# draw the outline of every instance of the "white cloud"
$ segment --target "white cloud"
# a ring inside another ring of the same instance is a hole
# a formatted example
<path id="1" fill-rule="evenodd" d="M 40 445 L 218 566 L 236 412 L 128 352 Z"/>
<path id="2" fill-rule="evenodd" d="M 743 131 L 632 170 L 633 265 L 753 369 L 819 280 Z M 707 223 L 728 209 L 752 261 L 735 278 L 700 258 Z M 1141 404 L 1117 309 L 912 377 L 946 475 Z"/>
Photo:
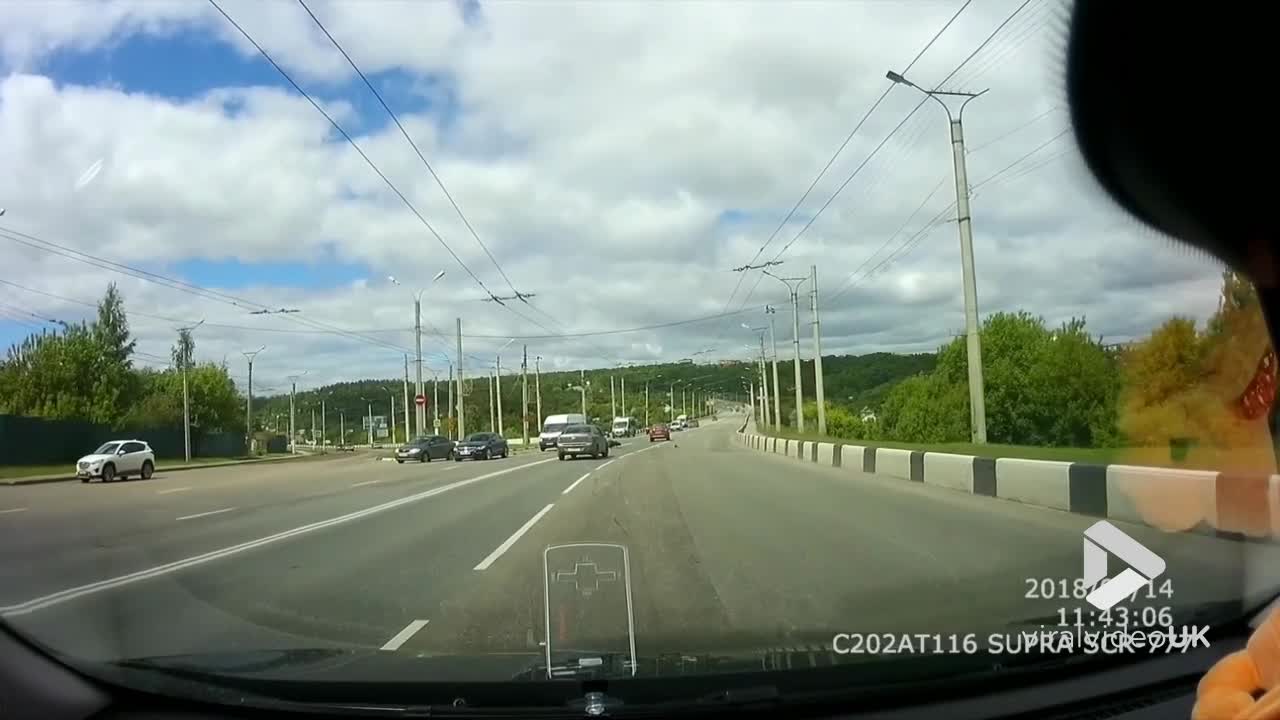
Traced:
<path id="1" fill-rule="evenodd" d="M 14 3 L 0 32 L 0 154 L 3 224 L 113 260 L 151 268 L 193 259 L 355 263 L 368 268 L 368 280 L 309 292 L 294 277 L 230 292 L 266 305 L 302 309 L 296 318 L 266 317 L 8 243 L 0 277 L 73 298 L 94 299 L 108 280 L 121 281 L 131 310 L 174 318 L 206 320 L 197 347 L 211 359 L 268 343 L 254 374 L 275 383 L 306 367 L 310 383 L 355 376 L 399 376 L 404 366 L 398 351 L 310 331 L 304 318 L 365 330 L 399 348 L 412 348 L 410 292 L 383 281 L 389 273 L 421 286 L 440 268 L 449 272 L 423 299 L 427 321 L 448 335 L 460 314 L 469 334 L 503 336 L 582 330 L 648 325 L 722 312 L 739 277 L 727 269 L 748 262 L 888 81 L 959 6 L 957 2 L 649 3 L 486 3 L 479 26 L 465 25 L 452 2 L 309 3 L 366 72 L 398 71 L 440 102 L 439 77 L 457 92 L 457 122 L 443 131 L 426 115 L 403 114 L 402 120 L 509 277 L 541 310 L 512 304 L 528 321 L 495 305 L 305 99 L 277 88 L 209 86 L 205 92 L 180 101 L 116 86 L 76 87 L 45 75 L 51 52 L 113 48 L 139 34 L 204 35 L 254 60 L 256 52 L 205 2 Z M 1069 154 L 1023 175 L 1022 170 L 1072 147 L 1069 134 L 974 193 L 973 210 L 980 310 L 1024 309 L 1055 321 L 1086 314 L 1095 334 L 1139 336 L 1173 312 L 1205 316 L 1215 304 L 1217 269 L 1121 222 Z M 784 256 L 788 275 L 818 266 L 825 298 L 835 297 L 856 268 L 872 269 L 953 200 L 947 127 L 942 109 L 929 102 L 913 116 Z M 324 104 L 494 294 L 511 292 L 393 125 L 364 123 L 373 104 L 340 56 L 294 3 L 226 2 L 225 8 Z M 970 184 L 980 183 L 1066 127 L 1054 25 L 1058 0 L 1035 1 L 953 79 L 954 87 L 991 90 L 965 110 Z M 952 221 L 923 234 L 914 249 L 857 282 L 824 310 L 825 351 L 930 350 L 963 325 L 957 231 Z M 530 341 L 530 353 L 559 368 L 683 357 L 714 344 L 724 356 L 750 341 L 734 319 L 639 333 Z M 876 111 L 762 258 L 771 259 L 920 98 L 898 87 Z M 1004 0 L 973 4 L 909 74 L 923 85 L 940 80 L 1018 5 Z M 165 356 L 175 324 L 134 316 L 143 349 Z M 780 304 L 779 338 L 789 337 L 786 293 L 767 277 L 751 295 L 750 305 Z M 45 312 L 78 315 L 83 309 L 5 288 L 3 298 Z M 488 358 L 503 340 L 475 337 L 467 349 Z M 716 219 L 735 208 L 751 219 L 725 228 Z M 221 324 L 308 331 L 275 334 L 238 330 Z M 431 336 L 424 351 L 449 351 L 453 342 Z M 940 181 L 942 186 L 904 227 L 905 221 Z M 78 189 L 77 181 L 100 162 L 98 174 Z M 746 277 L 734 308 L 757 282 Z"/>

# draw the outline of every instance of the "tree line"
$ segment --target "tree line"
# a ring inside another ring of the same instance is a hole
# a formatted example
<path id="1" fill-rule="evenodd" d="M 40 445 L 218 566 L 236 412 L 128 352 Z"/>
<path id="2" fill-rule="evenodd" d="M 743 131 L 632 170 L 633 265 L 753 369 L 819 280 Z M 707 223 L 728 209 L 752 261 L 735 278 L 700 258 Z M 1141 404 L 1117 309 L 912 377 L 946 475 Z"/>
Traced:
<path id="1" fill-rule="evenodd" d="M 136 342 L 132 337 L 124 302 L 115 284 L 110 284 L 97 304 L 95 318 L 77 323 L 61 323 L 58 330 L 42 330 L 11 346 L 0 365 L 0 413 L 53 419 L 87 421 L 118 430 L 182 426 L 182 368 L 186 370 L 191 426 L 208 432 L 244 431 L 243 399 L 224 365 L 195 361 L 195 343 L 189 331 L 180 331 L 171 353 L 171 365 L 163 370 L 135 366 Z"/>
<path id="2" fill-rule="evenodd" d="M 1073 319 L 1055 328 L 1027 312 L 997 313 L 986 318 L 980 329 L 985 387 L 988 442 L 1005 444 L 1074 447 L 1161 447 L 1175 443 L 1229 448 L 1258 443 L 1258 423 L 1268 424 L 1270 417 L 1245 417 L 1239 401 L 1271 349 L 1256 292 L 1248 280 L 1237 273 L 1225 272 L 1218 307 L 1203 328 L 1187 317 L 1171 317 L 1142 341 L 1126 345 L 1109 344 L 1087 331 L 1085 318 Z M 971 437 L 966 341 L 960 336 L 940 347 L 934 368 L 893 384 L 872 417 L 864 417 L 846 404 L 828 403 L 827 434 L 840 438 L 927 443 L 966 442 Z M 805 413 L 810 423 L 816 422 L 816 404 L 808 403 Z M 1274 405 L 1274 385 L 1268 385 L 1267 416 Z"/>

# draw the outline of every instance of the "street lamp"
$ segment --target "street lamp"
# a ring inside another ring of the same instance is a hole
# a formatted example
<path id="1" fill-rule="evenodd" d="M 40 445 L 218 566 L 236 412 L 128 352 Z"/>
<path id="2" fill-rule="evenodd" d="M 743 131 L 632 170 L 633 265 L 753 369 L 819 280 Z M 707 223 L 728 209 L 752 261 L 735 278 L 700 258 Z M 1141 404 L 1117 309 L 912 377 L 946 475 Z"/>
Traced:
<path id="1" fill-rule="evenodd" d="M 415 396 L 421 396 L 424 392 L 422 370 L 423 363 L 422 356 L 421 307 L 421 297 L 427 288 L 422 288 L 415 293 L 414 299 L 416 362 Z M 424 435 L 423 427 L 425 423 L 425 407 L 415 402 L 415 429 L 418 437 Z M 441 269 L 432 277 L 431 284 L 435 283 L 445 276 L 445 270 Z M 393 276 L 388 276 L 388 280 L 393 284 L 399 287 L 405 287 Z"/>
<path id="2" fill-rule="evenodd" d="M 501 390 L 501 364 L 500 353 L 514 342 L 515 338 L 511 338 L 499 348 L 495 355 L 496 415 L 496 422 L 497 432 L 500 436 L 504 436 L 502 411 Z"/>
<path id="3" fill-rule="evenodd" d="M 802 409 L 802 380 L 800 354 L 799 325 L 798 314 L 798 291 L 800 286 L 810 278 L 804 277 L 781 277 L 764 270 L 764 274 L 781 282 L 787 287 L 790 295 L 793 311 L 793 338 L 796 429 L 800 432 L 804 432 L 804 419 Z"/>
<path id="4" fill-rule="evenodd" d="M 971 416 L 971 438 L 974 443 L 985 444 L 987 439 L 985 411 L 985 398 L 976 294 L 976 284 L 972 243 L 971 215 L 962 122 L 963 111 L 969 102 L 987 92 L 971 93 L 925 90 L 897 72 L 889 71 L 885 75 L 890 81 L 915 89 L 935 101 L 944 108 L 949 121 L 956 195 L 957 221 L 960 237 L 967 347 L 968 379 Z M 944 97 L 963 98 L 955 114 L 945 101 Z"/>

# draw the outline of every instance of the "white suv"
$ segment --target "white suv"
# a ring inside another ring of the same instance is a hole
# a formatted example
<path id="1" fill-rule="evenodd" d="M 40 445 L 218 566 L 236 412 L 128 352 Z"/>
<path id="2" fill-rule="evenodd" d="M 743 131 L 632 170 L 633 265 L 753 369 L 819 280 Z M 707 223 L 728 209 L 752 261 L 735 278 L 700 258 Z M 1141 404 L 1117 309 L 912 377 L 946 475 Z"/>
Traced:
<path id="1" fill-rule="evenodd" d="M 129 476 L 138 476 L 145 480 L 151 478 L 155 467 L 155 453 L 146 442 L 138 440 L 118 440 L 105 443 L 92 453 L 79 459 L 76 465 L 76 474 L 84 484 L 95 478 L 99 478 L 104 482 L 110 482 L 115 479 L 124 479 Z"/>

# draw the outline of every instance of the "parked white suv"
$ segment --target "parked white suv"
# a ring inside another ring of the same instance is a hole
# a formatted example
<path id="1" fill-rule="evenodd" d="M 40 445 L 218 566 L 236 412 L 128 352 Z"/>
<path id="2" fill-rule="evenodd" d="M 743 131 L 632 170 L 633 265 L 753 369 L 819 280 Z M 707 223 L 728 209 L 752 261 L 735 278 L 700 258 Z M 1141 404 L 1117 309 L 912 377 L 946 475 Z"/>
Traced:
<path id="1" fill-rule="evenodd" d="M 155 467 L 155 453 L 146 442 L 138 440 L 118 440 L 105 443 L 92 453 L 79 459 L 76 465 L 76 474 L 84 484 L 95 478 L 100 478 L 104 483 L 117 479 L 124 479 L 129 476 L 138 476 L 145 480 L 151 478 Z"/>

